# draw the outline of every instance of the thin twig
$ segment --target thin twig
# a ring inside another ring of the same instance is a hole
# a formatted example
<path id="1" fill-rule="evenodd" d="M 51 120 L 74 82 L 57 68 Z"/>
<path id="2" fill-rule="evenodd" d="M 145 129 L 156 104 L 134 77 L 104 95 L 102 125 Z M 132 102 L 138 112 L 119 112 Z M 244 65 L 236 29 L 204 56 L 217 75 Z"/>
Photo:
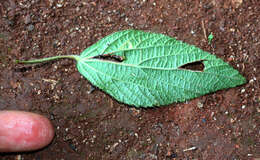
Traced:
<path id="1" fill-rule="evenodd" d="M 184 148 L 183 152 L 195 150 L 198 148 L 196 147 L 193 147 L 185 149 Z"/>
<path id="2" fill-rule="evenodd" d="M 207 36 L 205 27 L 204 22 L 202 19 L 201 23 L 204 35 L 206 42 L 207 40 Z"/>

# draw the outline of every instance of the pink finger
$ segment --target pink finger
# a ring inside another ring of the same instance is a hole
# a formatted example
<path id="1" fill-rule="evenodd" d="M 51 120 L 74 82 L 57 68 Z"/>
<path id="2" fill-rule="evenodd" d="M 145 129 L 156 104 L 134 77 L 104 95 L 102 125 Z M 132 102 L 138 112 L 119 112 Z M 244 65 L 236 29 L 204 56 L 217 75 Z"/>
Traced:
<path id="1" fill-rule="evenodd" d="M 52 125 L 48 119 L 40 115 L 34 113 L 19 111 L 0 111 L 0 152 L 13 152 L 30 151 L 39 149 L 44 147 L 48 145 L 52 140 L 54 136 L 54 130 Z"/>

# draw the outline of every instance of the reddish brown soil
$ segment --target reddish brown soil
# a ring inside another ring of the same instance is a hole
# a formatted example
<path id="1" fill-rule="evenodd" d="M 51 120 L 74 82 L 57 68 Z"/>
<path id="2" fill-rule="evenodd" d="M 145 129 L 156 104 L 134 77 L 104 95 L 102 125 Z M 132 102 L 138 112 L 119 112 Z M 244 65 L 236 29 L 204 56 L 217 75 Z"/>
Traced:
<path id="1" fill-rule="evenodd" d="M 26 153 L 0 154 L 0 160 L 28 159 L 43 160 L 50 159 L 54 160 L 101 159 L 127 159 L 131 160 L 142 159 L 148 160 L 157 159 L 187 159 L 224 160 L 255 159 L 260 158 L 260 91 L 259 87 L 260 77 L 260 0 L 187 0 L 183 1 L 175 0 L 136 0 L 100 0 L 96 1 L 64 0 L 0 0 L 0 110 L 9 110 L 13 109 L 29 111 L 41 114 L 49 118 L 55 127 L 56 135 L 52 143 L 47 147 L 39 151 Z M 152 109 L 137 109 L 117 102 L 104 93 L 96 89 L 93 93 L 87 94 L 91 89 L 91 84 L 76 71 L 74 60 L 63 60 L 42 65 L 25 67 L 14 63 L 14 59 L 28 59 L 52 56 L 63 54 L 79 54 L 86 48 L 108 34 L 121 30 L 130 28 L 163 33 L 199 47 L 216 55 L 229 63 L 248 79 L 248 83 L 242 86 L 221 91 L 186 102 Z M 208 44 L 207 37 L 212 32 L 214 36 L 212 43 Z"/>

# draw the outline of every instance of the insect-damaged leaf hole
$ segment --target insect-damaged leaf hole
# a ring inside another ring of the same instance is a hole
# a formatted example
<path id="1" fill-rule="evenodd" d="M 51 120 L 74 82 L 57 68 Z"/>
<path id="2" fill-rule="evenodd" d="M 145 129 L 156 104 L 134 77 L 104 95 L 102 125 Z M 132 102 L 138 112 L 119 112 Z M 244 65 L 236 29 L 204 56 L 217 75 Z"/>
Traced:
<path id="1" fill-rule="evenodd" d="M 110 54 L 101 54 L 103 55 L 99 55 L 92 58 L 105 60 L 117 62 L 122 62 L 126 59 L 122 56 Z"/>
<path id="2" fill-rule="evenodd" d="M 203 60 L 199 61 L 197 61 L 186 64 L 178 68 L 181 69 L 182 69 L 194 71 L 198 71 L 203 72 L 204 71 L 204 67 Z"/>

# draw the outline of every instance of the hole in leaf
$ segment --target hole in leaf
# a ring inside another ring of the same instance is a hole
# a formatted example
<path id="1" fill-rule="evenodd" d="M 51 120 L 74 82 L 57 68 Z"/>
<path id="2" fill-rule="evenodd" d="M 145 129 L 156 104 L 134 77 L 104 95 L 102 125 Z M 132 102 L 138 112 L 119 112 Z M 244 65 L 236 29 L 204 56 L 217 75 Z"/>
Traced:
<path id="1" fill-rule="evenodd" d="M 198 61 L 190 63 L 184 65 L 178 68 L 181 69 L 182 69 L 194 71 L 201 71 L 201 73 L 204 69 L 204 64 L 202 62 L 204 61 Z"/>
<path id="2" fill-rule="evenodd" d="M 125 60 L 125 57 L 117 55 L 108 54 L 104 54 L 102 55 L 94 56 L 93 58 L 97 59 L 108 60 L 108 61 L 121 62 Z"/>

